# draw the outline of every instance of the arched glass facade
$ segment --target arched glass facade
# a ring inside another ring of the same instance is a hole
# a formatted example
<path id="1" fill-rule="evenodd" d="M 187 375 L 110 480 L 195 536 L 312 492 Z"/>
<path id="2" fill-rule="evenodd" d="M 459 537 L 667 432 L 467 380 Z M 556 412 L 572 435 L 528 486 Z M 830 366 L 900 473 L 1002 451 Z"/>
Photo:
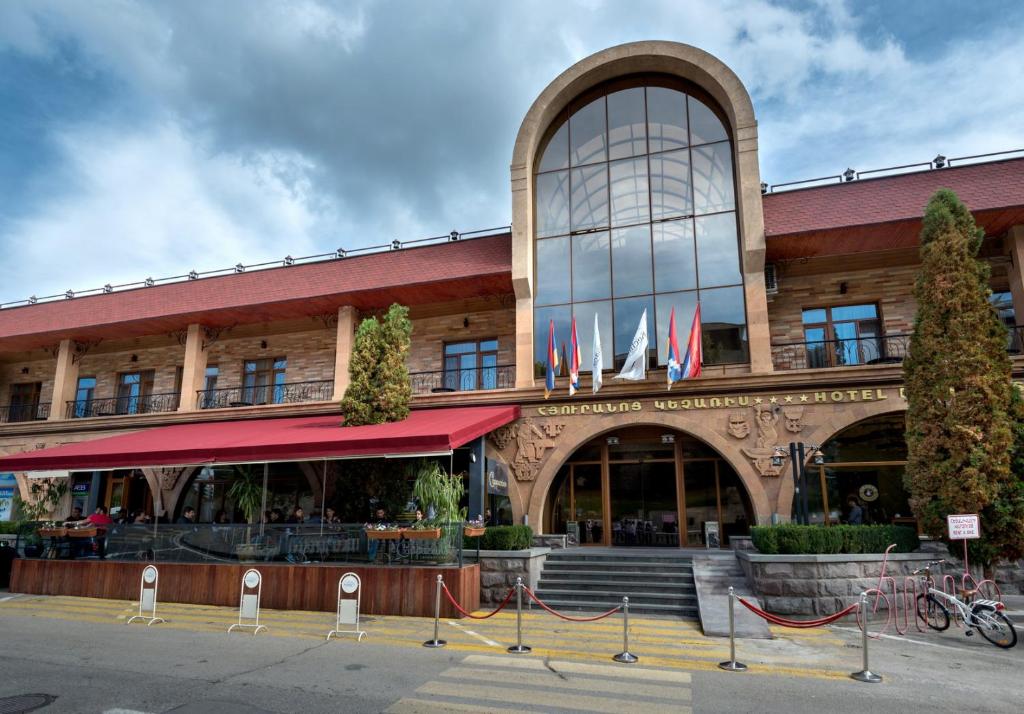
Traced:
<path id="1" fill-rule="evenodd" d="M 639 77 L 607 84 L 575 100 L 552 126 L 535 169 L 535 362 L 539 371 L 546 362 L 548 324 L 553 319 L 559 351 L 568 344 L 571 318 L 576 317 L 584 368 L 590 369 L 594 315 L 599 322 L 605 369 L 619 368 L 624 360 L 644 309 L 648 310 L 649 366 L 666 365 L 669 315 L 674 306 L 680 345 L 685 347 L 697 301 L 701 304 L 705 364 L 743 363 L 748 360 L 745 308 L 736 209 L 732 141 L 726 125 L 703 92 L 666 77 Z"/>

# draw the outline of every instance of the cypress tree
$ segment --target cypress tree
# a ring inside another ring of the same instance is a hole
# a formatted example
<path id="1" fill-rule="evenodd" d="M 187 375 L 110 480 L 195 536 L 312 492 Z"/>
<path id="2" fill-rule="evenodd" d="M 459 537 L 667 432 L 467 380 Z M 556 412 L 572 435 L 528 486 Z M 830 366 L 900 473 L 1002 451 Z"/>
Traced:
<path id="1" fill-rule="evenodd" d="M 968 210 L 952 191 L 941 189 L 930 200 L 924 212 L 920 254 L 922 262 L 914 288 L 917 310 L 908 356 L 903 364 L 906 385 L 908 462 L 905 477 L 912 508 L 925 534 L 946 537 L 946 515 L 956 513 L 979 513 L 983 540 L 970 542 L 971 558 L 988 568 L 998 558 L 1019 558 L 1024 545 L 1024 507 L 1019 476 L 1011 472 L 1011 452 L 1014 442 L 1014 414 L 1022 411 L 1014 401 L 1006 332 L 989 301 L 989 268 L 977 258 L 983 235 Z"/>
<path id="2" fill-rule="evenodd" d="M 356 332 L 349 368 L 350 381 L 340 406 L 347 426 L 355 426 L 399 421 L 408 417 L 411 388 L 406 361 L 409 351 L 412 326 L 408 316 L 408 308 L 393 303 L 381 322 L 375 316 L 362 320 Z"/>

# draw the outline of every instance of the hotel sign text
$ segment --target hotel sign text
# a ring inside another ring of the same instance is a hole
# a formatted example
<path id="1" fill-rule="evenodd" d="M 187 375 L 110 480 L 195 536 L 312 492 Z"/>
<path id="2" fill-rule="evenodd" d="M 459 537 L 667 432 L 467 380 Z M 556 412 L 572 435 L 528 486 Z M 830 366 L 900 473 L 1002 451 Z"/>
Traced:
<path id="1" fill-rule="evenodd" d="M 831 390 L 794 394 L 728 395 L 705 397 L 692 397 L 657 399 L 648 404 L 638 400 L 615 402 L 587 402 L 575 404 L 544 405 L 537 407 L 537 413 L 542 416 L 605 414 L 642 411 L 652 408 L 656 411 L 668 411 L 746 407 L 764 404 L 811 404 L 861 402 L 886 400 L 891 396 L 905 400 L 904 387 L 896 388 L 874 388 Z"/>

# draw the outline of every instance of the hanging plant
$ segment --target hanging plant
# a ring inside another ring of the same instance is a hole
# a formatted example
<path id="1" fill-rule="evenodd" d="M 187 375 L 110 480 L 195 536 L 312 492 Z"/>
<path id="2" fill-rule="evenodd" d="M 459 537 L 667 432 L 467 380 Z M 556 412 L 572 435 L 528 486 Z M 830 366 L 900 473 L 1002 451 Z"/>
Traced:
<path id="1" fill-rule="evenodd" d="M 422 508 L 428 512 L 432 509 L 435 515 L 429 521 L 434 524 L 444 524 L 464 521 L 466 509 L 459 506 L 464 490 L 462 475 L 448 475 L 436 461 L 423 461 L 418 468 L 412 493 Z"/>

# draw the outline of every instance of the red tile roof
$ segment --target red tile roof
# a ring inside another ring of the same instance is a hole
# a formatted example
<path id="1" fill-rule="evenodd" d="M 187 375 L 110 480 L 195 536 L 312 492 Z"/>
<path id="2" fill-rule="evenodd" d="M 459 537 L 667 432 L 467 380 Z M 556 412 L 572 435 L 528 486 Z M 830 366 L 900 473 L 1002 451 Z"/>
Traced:
<path id="1" fill-rule="evenodd" d="M 940 188 L 951 188 L 971 210 L 989 235 L 999 235 L 1010 226 L 1024 221 L 1024 158 L 839 183 L 805 189 L 766 194 L 763 201 L 765 226 L 769 258 L 789 258 L 891 249 L 916 245 L 921 215 L 930 196 Z"/>
<path id="2" fill-rule="evenodd" d="M 322 262 L 303 264 L 0 310 L 0 338 L 3 352 L 38 347 L 64 337 L 84 339 L 112 335 L 123 337 L 174 331 L 196 321 L 208 325 L 260 322 L 329 313 L 346 304 L 362 309 L 381 308 L 395 301 L 413 305 L 512 292 L 510 234 L 493 236 Z"/>

